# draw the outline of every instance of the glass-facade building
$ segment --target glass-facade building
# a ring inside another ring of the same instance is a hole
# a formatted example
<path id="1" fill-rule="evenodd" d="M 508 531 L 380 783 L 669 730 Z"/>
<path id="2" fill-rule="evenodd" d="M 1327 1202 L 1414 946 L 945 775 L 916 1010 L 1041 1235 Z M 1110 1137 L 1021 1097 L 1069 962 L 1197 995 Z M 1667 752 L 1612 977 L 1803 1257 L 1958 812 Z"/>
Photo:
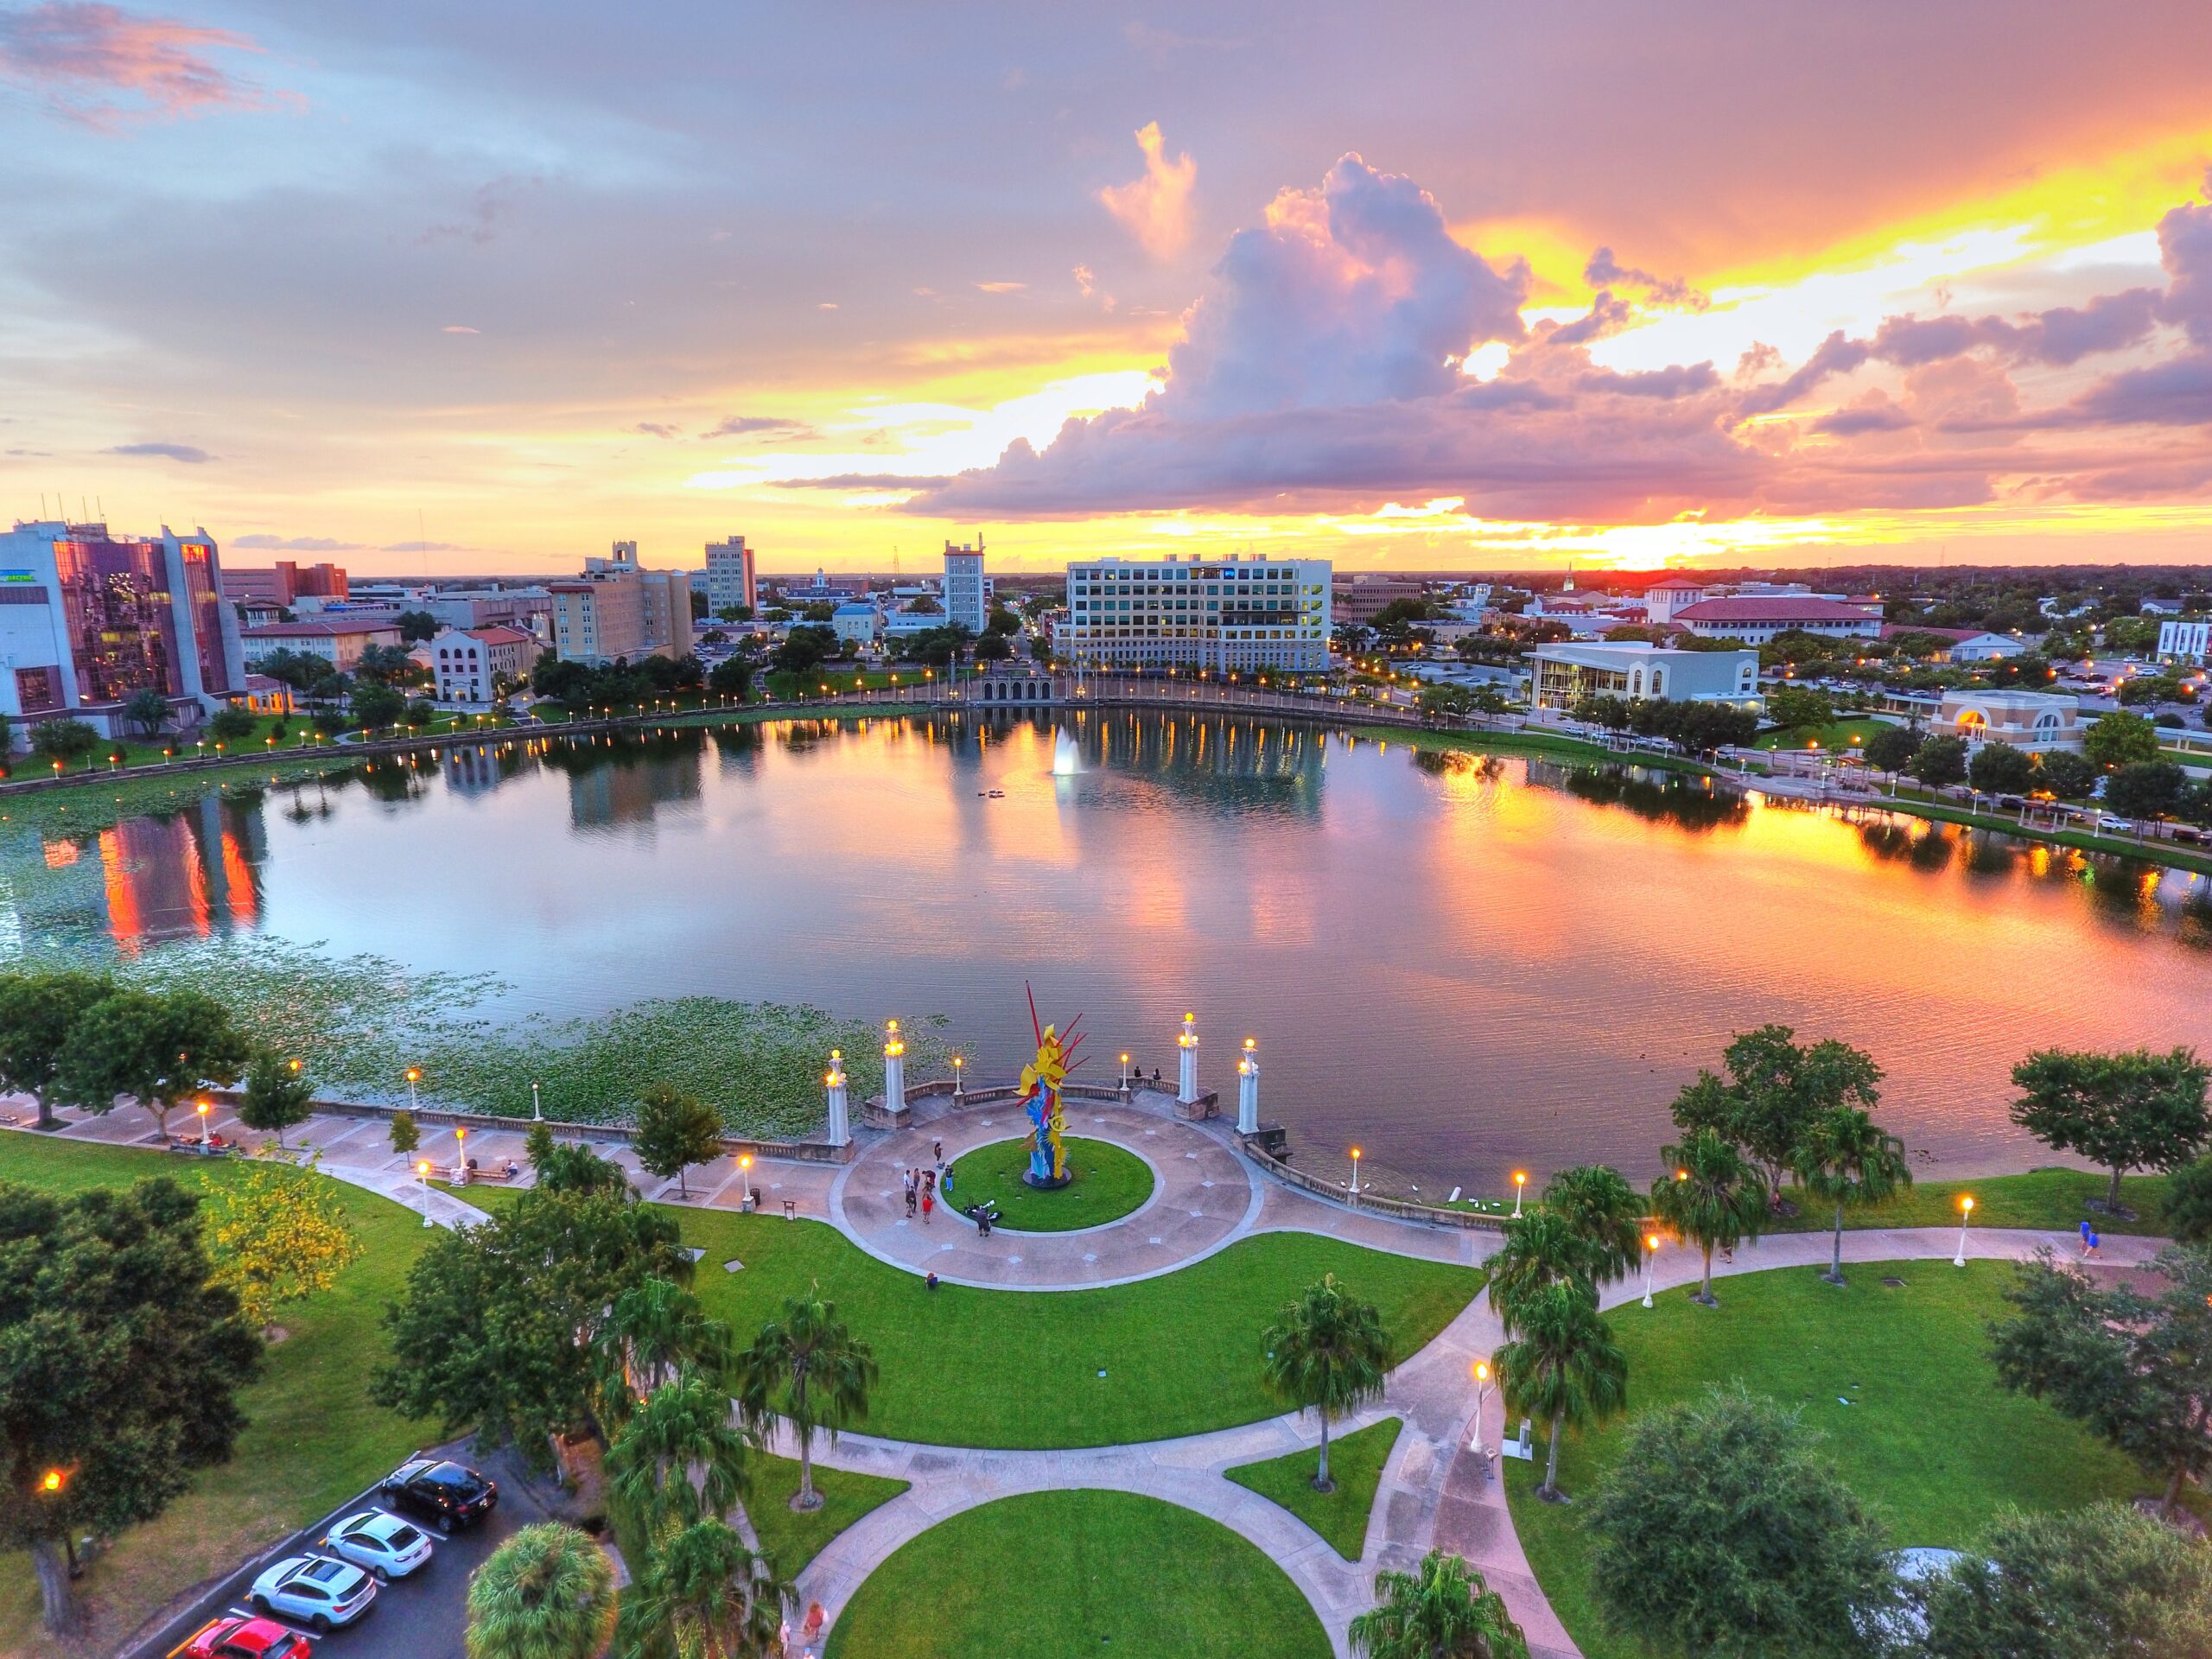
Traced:
<path id="1" fill-rule="evenodd" d="M 1068 618 L 1055 643 L 1058 655 L 1077 667 L 1178 666 L 1193 669 L 1320 671 L 1329 667 L 1332 566 L 1329 561 L 1233 557 L 1224 561 L 1171 558 L 1157 561 L 1099 560 L 1070 564 L 1067 581 Z"/>

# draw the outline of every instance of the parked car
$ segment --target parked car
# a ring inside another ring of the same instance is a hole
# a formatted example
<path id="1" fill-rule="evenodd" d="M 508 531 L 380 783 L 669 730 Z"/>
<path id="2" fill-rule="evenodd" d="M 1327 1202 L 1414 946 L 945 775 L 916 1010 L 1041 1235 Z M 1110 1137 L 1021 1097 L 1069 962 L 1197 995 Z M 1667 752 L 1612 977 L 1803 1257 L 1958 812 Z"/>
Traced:
<path id="1" fill-rule="evenodd" d="M 319 1634 L 354 1621 L 368 1610 L 378 1591 L 375 1579 L 364 1568 L 330 1557 L 304 1554 L 278 1561 L 255 1580 L 248 1599 L 259 1613 L 280 1613 L 307 1624 Z"/>
<path id="2" fill-rule="evenodd" d="M 269 1619 L 226 1618 L 208 1622 L 171 1656 L 171 1659 L 311 1659 L 312 1645 L 307 1637 Z"/>
<path id="3" fill-rule="evenodd" d="M 496 1483 L 474 1471 L 448 1460 L 417 1459 L 404 1464 L 380 1485 L 382 1496 L 427 1520 L 442 1535 L 474 1523 L 497 1506 L 498 1496 Z"/>
<path id="4" fill-rule="evenodd" d="M 368 1570 L 380 1581 L 405 1577 L 429 1561 L 434 1550 L 429 1538 L 419 1529 L 402 1518 L 380 1509 L 372 1509 L 341 1519 L 321 1541 L 321 1546 L 340 1558 Z"/>

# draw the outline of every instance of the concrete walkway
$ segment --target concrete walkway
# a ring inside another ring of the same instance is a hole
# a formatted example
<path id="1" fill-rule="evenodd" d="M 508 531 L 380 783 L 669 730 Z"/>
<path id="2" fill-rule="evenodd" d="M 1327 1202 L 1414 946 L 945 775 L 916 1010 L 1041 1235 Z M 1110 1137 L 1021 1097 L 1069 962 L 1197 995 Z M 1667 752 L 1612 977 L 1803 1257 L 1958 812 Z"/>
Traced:
<path id="1" fill-rule="evenodd" d="M 1287 1511 L 1227 1480 L 1227 1470 L 1315 1446 L 1319 1427 L 1292 1414 L 1185 1439 L 1083 1450 L 1020 1451 L 942 1446 L 852 1433 L 815 1447 L 817 1464 L 906 1479 L 911 1488 L 836 1537 L 798 1578 L 801 1605 L 818 1599 L 834 1616 L 889 1554 L 948 1516 L 1011 1494 L 1092 1487 L 1141 1493 L 1202 1513 L 1239 1533 L 1285 1569 L 1314 1607 L 1338 1656 L 1349 1656 L 1348 1623 L 1371 1602 L 1376 1572 L 1413 1569 L 1432 1547 L 1459 1553 L 1503 1598 L 1538 1659 L 1580 1659 L 1530 1570 L 1497 1478 L 1495 1449 L 1512 1434 L 1493 1389 L 1478 1426 L 1471 1367 L 1503 1344 L 1503 1330 L 1480 1298 L 1389 1376 L 1383 1401 L 1338 1423 L 1338 1435 L 1394 1416 L 1405 1421 L 1384 1470 L 1360 1560 L 1350 1562 Z M 763 1163 L 743 1173 L 724 1163 L 690 1174 L 690 1193 L 640 1173 L 626 1142 L 592 1143 L 627 1168 L 646 1198 L 704 1207 L 736 1209 L 747 1185 L 760 1189 L 763 1210 L 829 1220 L 866 1252 L 907 1270 L 1016 1292 L 1066 1291 L 1169 1273 L 1260 1231 L 1304 1230 L 1393 1253 L 1478 1265 L 1501 1242 L 1497 1233 L 1421 1225 L 1332 1205 L 1268 1179 L 1237 1151 L 1219 1125 L 1173 1119 L 1168 1096 L 1143 1090 L 1128 1107 L 1082 1103 L 1070 1113 L 1070 1131 L 1111 1140 L 1145 1158 L 1160 1180 L 1153 1198 L 1131 1217 L 1076 1234 L 997 1233 L 985 1242 L 963 1217 L 941 1212 L 929 1230 L 905 1221 L 899 1173 L 932 1161 L 933 1141 L 943 1141 L 948 1162 L 971 1147 L 1027 1131 L 1018 1109 L 1003 1104 L 939 1115 L 893 1135 L 874 1137 L 843 1167 Z M 316 1154 L 325 1173 L 422 1211 L 416 1160 L 450 1166 L 458 1146 L 448 1131 L 432 1135 L 416 1154 L 393 1154 L 385 1120 L 320 1114 L 287 1135 L 289 1147 Z M 1957 1228 L 1847 1232 L 1846 1262 L 1949 1258 L 1959 1246 Z M 1714 1266 L 1715 1277 L 1827 1264 L 1831 1236 L 1799 1232 L 1745 1245 Z M 124 1106 L 103 1117 L 70 1117 L 60 1137 L 119 1145 L 159 1145 L 151 1114 Z M 2074 1235 L 1973 1229 L 1966 1240 L 1969 1258 L 2022 1261 L 2046 1244 L 2067 1254 Z M 1669 1247 L 1656 1260 L 1653 1281 L 1662 1292 L 1695 1284 L 1701 1266 L 1697 1251 Z M 487 1169 L 522 1157 L 522 1130 L 471 1134 L 467 1152 Z M 2146 1264 L 2165 1240 L 2113 1236 L 2103 1247 L 2107 1267 Z M 1641 1315 L 1642 1282 L 1612 1287 L 1604 1303 L 1623 1325 Z M 465 1225 L 484 1212 L 433 1189 L 431 1220 Z M 209 1126 L 225 1138 L 256 1143 L 222 1108 Z M 198 1128 L 173 1113 L 170 1122 L 189 1137 Z M 786 1429 L 774 1449 L 796 1455 Z"/>

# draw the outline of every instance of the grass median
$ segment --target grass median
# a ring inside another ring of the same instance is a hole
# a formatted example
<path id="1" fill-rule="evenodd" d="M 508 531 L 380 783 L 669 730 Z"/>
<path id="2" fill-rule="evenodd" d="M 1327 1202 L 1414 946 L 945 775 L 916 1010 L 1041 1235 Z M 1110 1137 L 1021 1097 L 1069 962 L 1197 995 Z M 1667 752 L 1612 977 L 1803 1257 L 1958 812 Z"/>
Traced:
<path id="1" fill-rule="evenodd" d="M 1001 1226 L 1010 1231 L 1047 1233 L 1075 1230 L 1112 1222 L 1137 1210 L 1151 1197 L 1156 1182 L 1151 1166 L 1137 1155 L 1107 1141 L 1070 1136 L 1063 1143 L 1064 1165 L 1074 1178 L 1066 1186 L 1046 1192 L 1030 1187 L 1022 1179 L 1031 1161 L 1026 1137 L 991 1142 L 964 1154 L 951 1165 L 943 1198 L 959 1209 L 988 1201 L 997 1204 Z"/>

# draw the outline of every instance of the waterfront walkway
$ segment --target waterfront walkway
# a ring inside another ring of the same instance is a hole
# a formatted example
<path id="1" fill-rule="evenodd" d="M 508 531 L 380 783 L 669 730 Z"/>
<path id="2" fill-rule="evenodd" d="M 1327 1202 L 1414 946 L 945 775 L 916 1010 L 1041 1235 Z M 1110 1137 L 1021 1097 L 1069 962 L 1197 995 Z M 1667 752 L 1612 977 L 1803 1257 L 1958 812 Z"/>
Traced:
<path id="1" fill-rule="evenodd" d="M 1486 1299 L 1478 1299 L 1390 1376 L 1383 1400 L 1339 1422 L 1338 1436 L 1393 1416 L 1404 1421 L 1384 1469 L 1360 1560 L 1349 1562 L 1287 1511 L 1227 1479 L 1227 1470 L 1315 1446 L 1318 1425 L 1294 1414 L 1178 1440 L 1073 1450 L 1021 1451 L 944 1446 L 852 1433 L 815 1447 L 817 1464 L 904 1479 L 911 1487 L 836 1536 L 798 1577 L 802 1603 L 818 1600 L 835 1616 L 889 1554 L 948 1516 L 1007 1495 L 1097 1487 L 1147 1495 L 1210 1516 L 1255 1544 L 1290 1576 L 1313 1606 L 1338 1654 L 1349 1659 L 1349 1620 L 1372 1603 L 1375 1573 L 1413 1569 L 1433 1547 L 1462 1554 L 1502 1596 L 1529 1637 L 1533 1659 L 1578 1659 L 1579 1653 L 1529 1571 L 1488 1449 L 1513 1436 L 1493 1390 L 1478 1426 L 1470 1370 L 1505 1339 Z M 629 1168 L 647 1198 L 705 1207 L 737 1208 L 747 1185 L 761 1189 L 764 1209 L 829 1221 L 868 1253 L 906 1268 L 1016 1292 L 1049 1293 L 1168 1273 L 1262 1230 L 1306 1230 L 1395 1253 L 1478 1265 L 1500 1242 L 1497 1234 L 1404 1222 L 1326 1202 L 1276 1182 L 1237 1151 L 1218 1122 L 1186 1123 L 1171 1116 L 1169 1096 L 1141 1090 L 1128 1106 L 1071 1103 L 1070 1130 L 1125 1145 L 1160 1178 L 1153 1198 L 1132 1215 L 1083 1232 L 1043 1236 L 999 1230 L 985 1242 L 957 1214 L 905 1226 L 899 1172 L 928 1163 L 940 1138 L 949 1161 L 970 1147 L 1027 1131 L 1018 1109 L 1005 1103 L 946 1113 L 891 1135 L 872 1135 L 854 1162 L 842 1166 L 773 1163 L 692 1176 L 687 1198 L 671 1182 L 639 1176 L 626 1143 L 612 1137 L 594 1144 Z M 455 1142 L 448 1131 L 410 1157 L 391 1152 L 386 1119 L 321 1114 L 287 1135 L 291 1147 L 315 1153 L 323 1171 L 454 1225 L 480 1218 L 483 1211 L 414 1179 L 416 1158 L 449 1166 Z M 1949 1258 L 1960 1245 L 1957 1228 L 1847 1232 L 1847 1262 Z M 1739 1246 L 1715 1276 L 1827 1265 L 1833 1243 L 1827 1233 L 1791 1233 Z M 60 1137 L 122 1145 L 158 1143 L 150 1115 L 126 1105 L 101 1118 L 71 1118 Z M 1974 1259 L 2024 1260 L 2043 1246 L 2065 1249 L 2072 1234 L 1969 1229 L 1965 1250 Z M 1695 1283 L 1701 1262 L 1694 1249 L 1669 1247 L 1656 1259 L 1655 1284 L 1662 1292 Z M 522 1130 L 471 1133 L 467 1154 L 489 1168 L 521 1155 Z M 2109 1267 L 2145 1264 L 2164 1241 L 2116 1236 L 2105 1243 Z M 1604 1301 L 1623 1326 L 1642 1315 L 1640 1281 L 1611 1288 Z M 226 1107 L 211 1119 L 217 1135 L 253 1142 Z M 774 1447 L 788 1456 L 797 1450 L 786 1429 Z"/>

